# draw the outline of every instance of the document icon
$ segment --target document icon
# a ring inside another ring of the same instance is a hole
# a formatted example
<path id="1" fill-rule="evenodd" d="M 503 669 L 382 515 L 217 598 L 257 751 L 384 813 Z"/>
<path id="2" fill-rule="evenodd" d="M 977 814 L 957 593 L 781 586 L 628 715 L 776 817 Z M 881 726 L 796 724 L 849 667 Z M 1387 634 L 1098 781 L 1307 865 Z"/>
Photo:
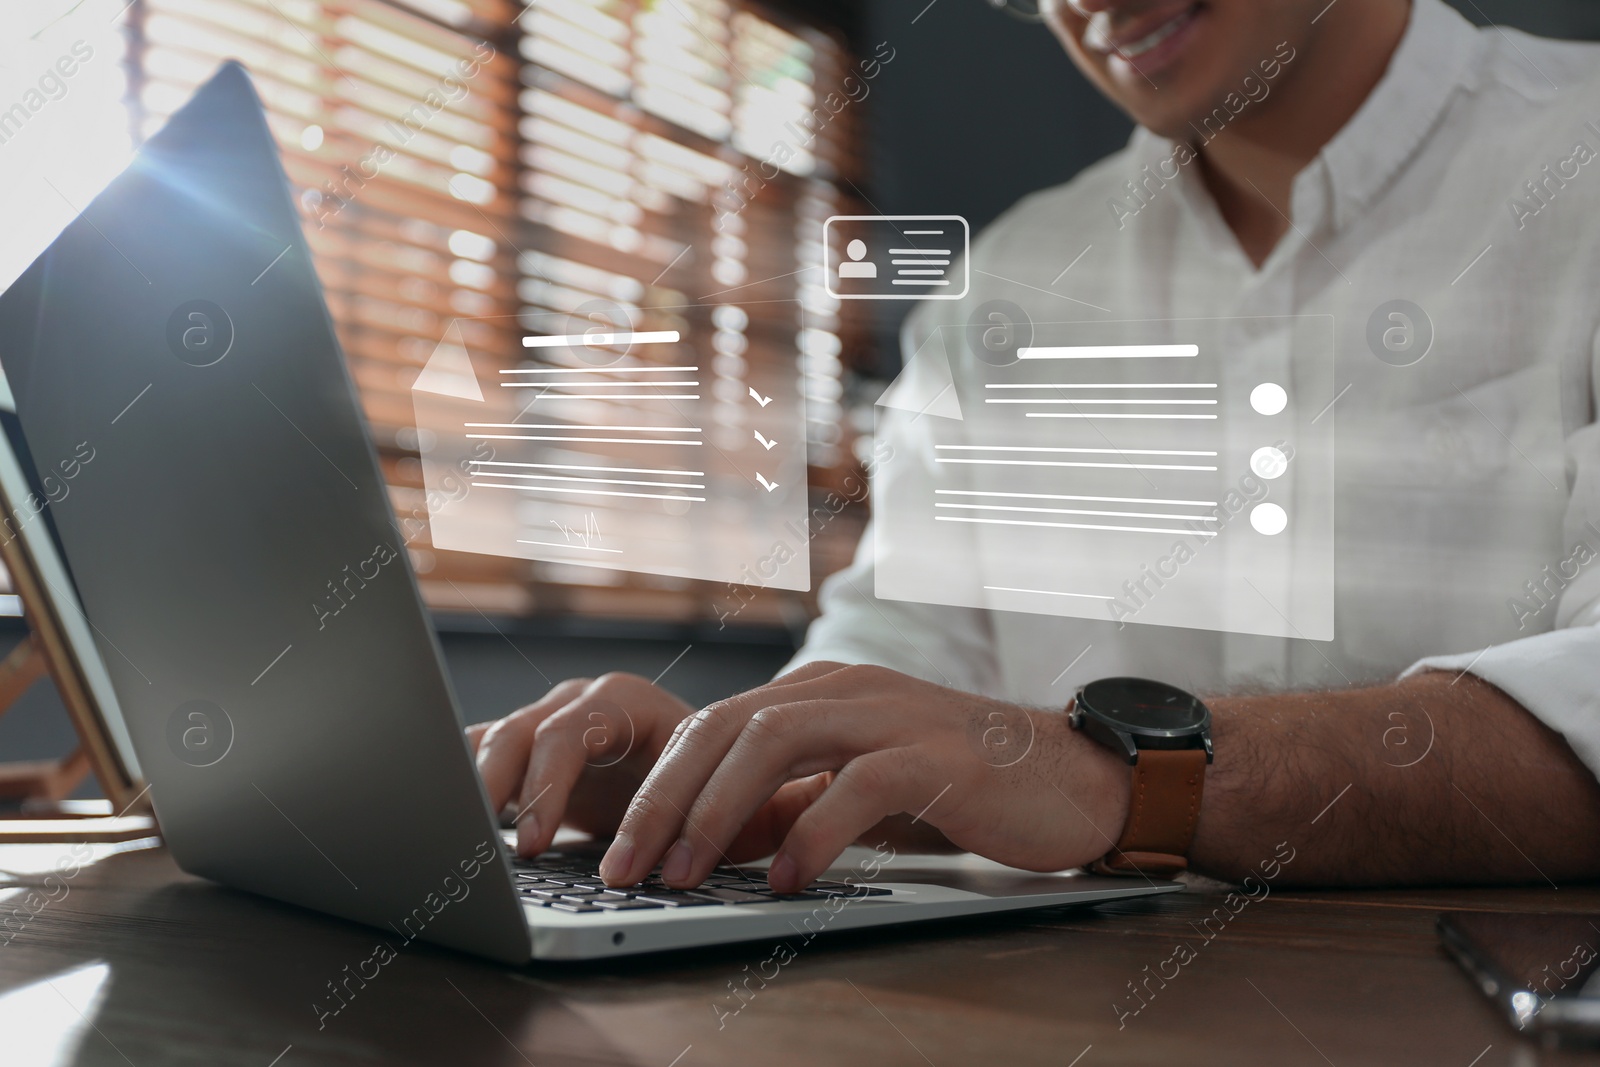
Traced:
<path id="1" fill-rule="evenodd" d="M 968 290 L 968 269 L 969 226 L 963 217 L 952 215 L 927 216 L 832 216 L 825 221 L 823 235 L 823 264 L 828 294 L 840 299 L 911 300 L 952 300 L 964 297 Z"/>
<path id="2" fill-rule="evenodd" d="M 810 586 L 804 412 L 801 398 L 776 375 L 749 384 L 735 444 L 707 434 L 730 424 L 719 410 L 695 347 L 676 330 L 635 331 L 624 324 L 584 327 L 576 317 L 556 316 L 555 332 L 524 337 L 526 358 L 508 367 L 485 351 L 472 352 L 461 323 L 452 324 L 412 387 L 429 534 L 433 547 L 564 565 L 799 590 Z"/>
<path id="3" fill-rule="evenodd" d="M 896 448 L 875 471 L 876 595 L 886 599 L 1313 640 L 1333 638 L 1333 330 L 1330 316 L 1249 319 L 1032 322 L 1033 338 L 1003 367 L 967 357 L 963 323 L 936 326 L 877 405 Z"/>

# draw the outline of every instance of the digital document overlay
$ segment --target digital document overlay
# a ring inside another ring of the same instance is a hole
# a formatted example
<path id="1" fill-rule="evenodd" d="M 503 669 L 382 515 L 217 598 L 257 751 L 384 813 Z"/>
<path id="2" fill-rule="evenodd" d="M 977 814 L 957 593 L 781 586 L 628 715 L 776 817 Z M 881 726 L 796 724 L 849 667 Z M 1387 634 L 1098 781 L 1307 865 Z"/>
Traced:
<path id="1" fill-rule="evenodd" d="M 957 215 L 833 216 L 823 222 L 823 268 L 826 292 L 841 300 L 957 300 L 968 293 L 970 227 L 965 219 Z"/>
<path id="2" fill-rule="evenodd" d="M 537 334 L 524 338 L 525 359 L 517 368 L 490 370 L 488 360 L 474 358 L 453 325 L 412 387 L 433 544 L 439 548 L 601 568 L 799 590 L 810 588 L 804 412 L 795 380 L 752 381 L 738 402 L 744 410 L 739 434 L 711 434 L 712 378 L 675 331 L 641 332 L 604 326 L 569 334 Z"/>
<path id="3" fill-rule="evenodd" d="M 1334 631 L 1334 453 L 1333 320 L 1329 315 L 1269 318 L 1102 322 L 1027 322 L 1022 345 L 997 352 L 981 348 L 983 331 L 937 326 L 879 402 L 879 423 L 896 446 L 878 470 L 874 498 L 877 596 L 897 600 L 1330 641 Z"/>

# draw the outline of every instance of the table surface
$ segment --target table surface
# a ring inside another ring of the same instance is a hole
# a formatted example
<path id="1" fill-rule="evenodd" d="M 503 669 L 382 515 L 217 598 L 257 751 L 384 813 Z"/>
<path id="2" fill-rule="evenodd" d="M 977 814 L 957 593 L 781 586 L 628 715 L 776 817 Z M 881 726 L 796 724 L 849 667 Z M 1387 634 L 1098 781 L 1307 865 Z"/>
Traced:
<path id="1" fill-rule="evenodd" d="M 116 853 L 85 867 L 0 950 L 0 1063 L 280 1067 L 315 1064 L 701 1067 L 705 1065 L 1030 1065 L 1101 1067 L 1108 1064 L 1291 1065 L 1435 1064 L 1456 1067 L 1577 1063 L 1592 1058 L 1543 1049 L 1515 1035 L 1438 946 L 1432 926 L 1441 909 L 1600 911 L 1600 888 L 1322 892 L 1275 890 L 1202 933 L 1194 924 L 1224 905 L 1223 893 L 1195 890 L 1146 900 L 835 935 L 815 939 L 743 1002 L 729 991 L 772 955 L 771 944 L 752 944 L 592 963 L 502 967 L 420 944 L 407 948 L 319 1028 L 316 1003 L 332 1004 L 325 984 L 370 956 L 375 938 L 367 929 L 184 876 L 161 848 Z M 0 902 L 16 895 L 69 846 L 0 846 Z M 1180 941 L 1193 953 L 1182 966 L 1170 961 Z M 1135 1001 L 1129 983 L 1151 991 Z"/>

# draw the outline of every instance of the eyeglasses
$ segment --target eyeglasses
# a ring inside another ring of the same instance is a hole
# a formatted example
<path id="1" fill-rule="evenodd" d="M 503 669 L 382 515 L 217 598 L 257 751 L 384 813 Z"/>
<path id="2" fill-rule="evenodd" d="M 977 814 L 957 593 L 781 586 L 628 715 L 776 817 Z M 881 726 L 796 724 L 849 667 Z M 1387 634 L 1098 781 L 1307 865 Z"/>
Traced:
<path id="1" fill-rule="evenodd" d="M 1044 17 L 1041 10 L 1042 0 L 984 0 L 988 5 L 1020 20 L 1028 22 L 1041 22 Z"/>

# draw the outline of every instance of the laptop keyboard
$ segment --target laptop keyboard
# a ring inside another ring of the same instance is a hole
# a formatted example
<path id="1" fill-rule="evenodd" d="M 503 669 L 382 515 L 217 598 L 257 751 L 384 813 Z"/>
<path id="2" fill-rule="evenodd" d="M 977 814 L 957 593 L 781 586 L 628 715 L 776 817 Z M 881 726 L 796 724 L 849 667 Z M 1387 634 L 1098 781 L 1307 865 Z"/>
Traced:
<path id="1" fill-rule="evenodd" d="M 761 870 L 744 874 L 732 867 L 717 867 L 700 886 L 688 891 L 667 888 L 656 870 L 634 887 L 609 888 L 598 875 L 598 859 L 558 852 L 547 852 L 533 859 L 512 861 L 517 890 L 526 903 L 566 912 L 603 912 L 721 906 L 758 903 L 826 900 L 833 897 L 863 897 L 892 895 L 887 889 L 821 879 L 796 894 L 777 894 L 770 889 Z"/>

